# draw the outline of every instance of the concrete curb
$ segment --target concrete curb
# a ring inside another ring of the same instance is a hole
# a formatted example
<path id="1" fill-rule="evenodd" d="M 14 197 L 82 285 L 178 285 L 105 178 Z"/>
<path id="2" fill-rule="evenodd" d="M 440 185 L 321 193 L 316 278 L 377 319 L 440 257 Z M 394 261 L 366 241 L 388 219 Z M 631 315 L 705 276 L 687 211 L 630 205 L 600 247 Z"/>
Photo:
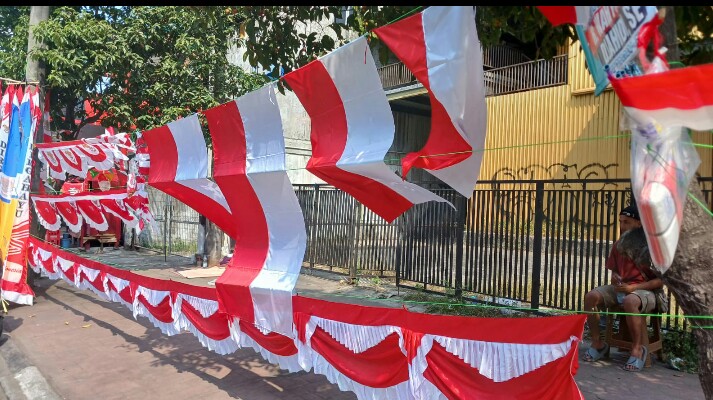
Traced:
<path id="1" fill-rule="evenodd" d="M 0 387 L 7 399 L 18 400 L 60 400 L 63 398 L 57 394 L 44 377 L 37 367 L 31 365 L 29 361 L 22 351 L 15 344 L 11 336 L 4 333 L 0 339 Z"/>

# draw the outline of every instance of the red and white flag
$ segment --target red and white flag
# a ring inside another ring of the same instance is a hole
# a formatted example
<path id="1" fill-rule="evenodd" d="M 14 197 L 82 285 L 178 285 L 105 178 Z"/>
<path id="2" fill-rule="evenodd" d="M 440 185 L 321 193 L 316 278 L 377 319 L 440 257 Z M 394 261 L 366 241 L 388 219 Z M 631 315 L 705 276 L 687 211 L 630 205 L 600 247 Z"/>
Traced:
<path id="1" fill-rule="evenodd" d="M 131 229 L 139 223 L 139 218 L 130 211 L 125 204 L 128 196 L 127 192 L 121 189 L 115 189 L 104 192 L 96 193 L 87 192 L 76 194 L 50 195 L 33 195 L 32 199 L 39 222 L 47 229 L 53 231 L 59 229 L 61 216 L 71 231 L 78 232 L 84 222 L 93 228 L 102 231 L 108 229 L 108 222 L 104 214 L 109 213 L 121 219 Z"/>
<path id="2" fill-rule="evenodd" d="M 420 13 L 392 24 L 374 30 L 378 36 L 403 62 L 428 91 L 431 104 L 431 131 L 426 144 L 420 151 L 408 154 L 402 161 L 404 177 L 413 166 L 425 169 L 467 197 L 471 197 L 479 174 L 485 142 L 487 115 L 481 46 L 477 35 L 474 6 L 454 6 L 440 7 L 432 6 Z"/>
<path id="3" fill-rule="evenodd" d="M 311 119 L 312 156 L 306 166 L 309 171 L 326 182 L 350 194 L 371 210 L 386 220 L 391 222 L 415 204 L 431 201 L 446 201 L 431 192 L 401 179 L 384 163 L 384 157 L 393 143 L 395 128 L 391 111 L 379 79 L 375 64 L 366 40 L 362 37 L 307 65 L 284 77 L 303 105 Z"/>
<path id="4" fill-rule="evenodd" d="M 536 6 L 540 11 L 549 21 L 554 26 L 570 23 L 568 24 L 576 24 L 586 26 L 588 23 L 591 16 L 591 6 Z"/>
<path id="5" fill-rule="evenodd" d="M 253 323 L 264 331 L 276 332 L 291 337 L 293 332 L 292 293 L 298 279 L 306 246 L 306 232 L 303 215 L 293 188 L 286 174 L 284 140 L 280 113 L 273 87 L 268 86 L 230 102 L 205 111 L 214 149 L 214 179 L 222 189 L 233 212 L 232 222 L 237 232 L 234 256 L 223 274 L 215 283 L 223 311 L 243 321 Z"/>
<path id="6" fill-rule="evenodd" d="M 638 122 L 643 124 L 654 121 L 660 124 L 668 126 L 682 126 L 697 130 L 706 130 L 713 129 L 713 75 L 713 63 L 697 66 L 670 70 L 665 72 L 621 79 L 615 79 L 611 80 L 612 85 L 627 113 Z"/>
<path id="7" fill-rule="evenodd" d="M 204 215 L 230 236 L 234 238 L 236 233 L 232 219 L 232 213 L 221 190 L 216 183 L 208 179 L 208 155 L 204 137 L 197 115 L 194 114 L 157 128 L 144 132 L 142 136 L 148 146 L 151 162 L 148 184 L 176 198 Z"/>

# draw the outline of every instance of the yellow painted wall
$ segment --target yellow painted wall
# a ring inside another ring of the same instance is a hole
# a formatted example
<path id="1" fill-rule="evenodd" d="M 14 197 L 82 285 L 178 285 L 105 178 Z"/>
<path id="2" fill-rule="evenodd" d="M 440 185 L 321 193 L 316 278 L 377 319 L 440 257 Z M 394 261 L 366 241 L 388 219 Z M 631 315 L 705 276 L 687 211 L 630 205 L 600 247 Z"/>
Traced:
<path id="1" fill-rule="evenodd" d="M 593 93 L 594 83 L 585 66 L 585 56 L 577 42 L 569 47 L 568 81 L 566 85 L 487 98 L 488 114 L 488 128 L 485 152 L 479 180 L 520 179 L 563 179 L 630 178 L 630 138 L 590 140 L 596 138 L 628 134 L 630 132 L 620 130 L 621 105 L 614 92 L 608 89 L 596 98 Z M 699 173 L 703 176 L 713 176 L 713 150 L 698 148 L 702 161 Z M 696 132 L 693 136 L 694 142 L 713 144 L 713 134 L 708 132 Z M 556 144 L 551 142 L 568 142 Z"/>

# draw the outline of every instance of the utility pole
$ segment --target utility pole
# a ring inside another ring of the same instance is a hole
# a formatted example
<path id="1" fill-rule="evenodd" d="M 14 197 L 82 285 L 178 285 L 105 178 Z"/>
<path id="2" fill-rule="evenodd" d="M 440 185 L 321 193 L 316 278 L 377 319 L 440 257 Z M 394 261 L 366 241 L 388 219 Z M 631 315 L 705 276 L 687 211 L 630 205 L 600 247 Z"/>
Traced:
<path id="1" fill-rule="evenodd" d="M 46 71 L 43 63 L 33 58 L 33 54 L 36 49 L 44 47 L 44 44 L 37 41 L 33 33 L 33 28 L 43 21 L 49 20 L 50 6 L 31 6 L 28 34 L 28 41 L 25 77 L 26 81 L 31 82 L 37 82 L 37 89 L 39 92 L 39 100 L 40 114 L 44 119 L 45 89 L 45 83 Z M 32 160 L 33 166 L 31 180 L 31 192 L 37 192 L 41 184 L 40 173 L 40 166 L 37 149 L 33 147 Z M 34 215 L 31 219 L 30 234 L 39 237 L 44 237 L 44 230 Z M 34 139 L 34 143 L 38 143 L 44 136 L 43 123 L 38 124 Z M 36 276 L 34 271 L 28 268 L 28 283 L 32 287 Z M 30 209 L 35 210 L 31 206 Z"/>
<path id="2" fill-rule="evenodd" d="M 27 49 L 26 68 L 25 74 L 27 82 L 39 82 L 37 86 L 39 90 L 40 106 L 41 111 L 44 113 L 44 109 L 45 81 L 46 73 L 44 64 L 33 58 L 33 54 L 36 49 L 43 48 L 44 44 L 37 41 L 33 33 L 33 28 L 43 21 L 45 21 L 49 18 L 50 6 L 31 6 L 29 25 L 28 45 Z M 42 124 L 38 124 L 38 128 L 35 135 L 35 144 L 43 135 Z M 33 187 L 38 183 L 37 180 L 33 179 Z"/>

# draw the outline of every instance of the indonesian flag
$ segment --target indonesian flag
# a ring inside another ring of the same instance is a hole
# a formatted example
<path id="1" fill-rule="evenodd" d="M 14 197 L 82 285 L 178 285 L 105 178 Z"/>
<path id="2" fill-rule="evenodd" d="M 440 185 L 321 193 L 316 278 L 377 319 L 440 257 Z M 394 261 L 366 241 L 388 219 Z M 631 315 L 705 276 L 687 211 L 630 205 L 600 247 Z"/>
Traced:
<path id="1" fill-rule="evenodd" d="M 416 185 L 403 181 L 382 161 L 393 142 L 395 129 L 392 113 L 380 82 L 374 61 L 365 38 L 362 37 L 307 65 L 285 76 L 286 80 L 305 108 L 311 119 L 311 133 L 312 155 L 306 168 L 318 177 L 353 196 L 360 202 L 387 221 L 392 221 L 415 204 L 431 201 L 445 201 L 434 194 Z"/>
<path id="2" fill-rule="evenodd" d="M 643 124 L 654 121 L 660 124 L 668 126 L 683 126 L 696 130 L 706 130 L 713 129 L 713 75 L 713 63 L 697 66 L 671 70 L 666 72 L 627 78 L 611 80 L 612 85 L 628 114 L 639 123 Z"/>
<path id="3" fill-rule="evenodd" d="M 221 308 L 230 315 L 254 324 L 263 329 L 291 337 L 293 332 L 292 293 L 298 279 L 306 246 L 306 231 L 302 211 L 295 193 L 286 173 L 284 140 L 280 113 L 273 87 L 268 86 L 241 97 L 237 100 L 215 107 L 205 112 L 214 148 L 214 179 L 224 191 L 229 205 L 233 212 L 232 222 L 236 225 L 237 236 L 234 254 L 226 270 L 216 283 Z"/>
<path id="4" fill-rule="evenodd" d="M 222 230 L 232 237 L 236 235 L 230 209 L 221 190 L 216 183 L 208 179 L 208 163 L 207 148 L 197 114 L 189 116 L 143 133 L 143 137 L 148 147 L 151 161 L 151 167 L 149 173 L 149 184 L 154 187 L 176 198 L 204 215 Z"/>
<path id="5" fill-rule="evenodd" d="M 575 24 L 585 26 L 587 25 L 591 16 L 591 11 L 590 13 L 591 6 L 536 6 L 540 11 L 549 21 L 554 26 L 570 23 L 568 24 Z"/>
<path id="6" fill-rule="evenodd" d="M 431 131 L 426 144 L 420 151 L 408 154 L 402 161 L 404 177 L 412 167 L 423 168 L 467 197 L 471 197 L 479 174 L 485 141 L 487 112 L 486 107 L 481 46 L 477 34 L 475 22 L 475 12 L 472 6 L 458 6 L 438 7 L 432 6 L 420 13 L 395 23 L 374 30 L 378 36 L 404 63 L 424 87 L 428 89 L 431 105 Z"/>
<path id="7" fill-rule="evenodd" d="M 128 196 L 127 192 L 121 188 L 98 193 L 86 192 L 74 194 L 52 195 L 33 195 L 32 198 L 38 220 L 46 229 L 53 231 L 58 230 L 62 218 L 72 232 L 78 232 L 84 222 L 98 231 L 105 231 L 108 227 L 108 222 L 104 214 L 109 213 L 121 219 L 129 227 L 133 227 L 139 222 L 137 217 L 127 207 L 125 203 Z"/>

